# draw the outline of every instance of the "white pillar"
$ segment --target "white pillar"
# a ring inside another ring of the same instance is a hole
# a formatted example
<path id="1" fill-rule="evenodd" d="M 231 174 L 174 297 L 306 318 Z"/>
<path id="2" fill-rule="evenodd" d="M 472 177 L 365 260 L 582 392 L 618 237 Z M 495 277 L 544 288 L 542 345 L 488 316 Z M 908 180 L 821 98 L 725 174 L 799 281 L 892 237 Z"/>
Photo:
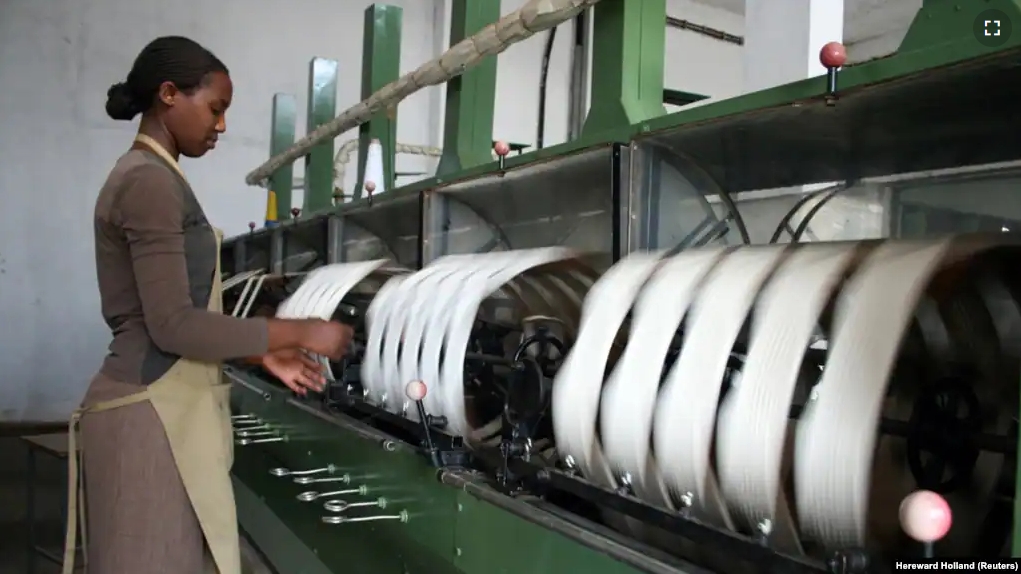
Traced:
<path id="1" fill-rule="evenodd" d="M 744 92 L 752 92 L 824 74 L 826 70 L 819 62 L 819 52 L 823 45 L 831 41 L 842 42 L 844 23 L 844 0 L 745 0 L 745 42 L 743 48 Z"/>
<path id="2" fill-rule="evenodd" d="M 819 60 L 819 52 L 827 42 L 843 42 L 844 14 L 844 0 L 745 0 L 745 42 L 743 48 L 744 92 L 753 92 L 826 74 L 826 70 Z M 887 221 L 889 194 L 885 187 L 863 187 L 843 192 L 829 202 L 814 217 L 802 241 L 861 239 L 881 236 Z M 797 195 L 828 187 L 834 184 L 822 182 L 783 190 L 770 190 L 769 195 Z M 794 229 L 812 205 L 805 205 L 790 222 Z M 790 238 L 785 234 L 781 240 L 786 241 Z"/>

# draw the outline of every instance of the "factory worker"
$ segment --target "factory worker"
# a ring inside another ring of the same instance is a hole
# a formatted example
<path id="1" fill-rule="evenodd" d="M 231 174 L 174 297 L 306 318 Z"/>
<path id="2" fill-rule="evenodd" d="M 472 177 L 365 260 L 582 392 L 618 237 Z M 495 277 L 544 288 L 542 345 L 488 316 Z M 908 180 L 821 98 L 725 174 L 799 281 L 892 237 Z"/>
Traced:
<path id="1" fill-rule="evenodd" d="M 293 389 L 320 388 L 324 381 L 318 365 L 306 358 L 303 349 L 337 359 L 350 346 L 351 329 L 339 323 L 316 320 L 243 319 L 221 314 L 220 233 L 208 220 L 178 161 L 179 157 L 199 158 L 211 151 L 226 128 L 225 117 L 234 90 L 226 66 L 201 45 L 182 37 L 157 38 L 140 52 L 125 80 L 109 88 L 106 110 L 111 119 L 129 121 L 141 115 L 138 133 L 129 149 L 117 160 L 99 194 L 94 213 L 95 252 L 102 313 L 112 333 L 109 352 L 71 423 L 71 442 L 80 438 L 84 483 L 72 462 L 68 547 L 74 545 L 73 513 L 84 511 L 83 537 L 89 574 L 240 574 L 239 541 L 231 481 L 232 443 L 227 386 L 221 382 L 220 362 L 237 358 L 259 363 Z M 74 561 L 73 551 L 65 549 L 64 572 L 70 574 Z"/>

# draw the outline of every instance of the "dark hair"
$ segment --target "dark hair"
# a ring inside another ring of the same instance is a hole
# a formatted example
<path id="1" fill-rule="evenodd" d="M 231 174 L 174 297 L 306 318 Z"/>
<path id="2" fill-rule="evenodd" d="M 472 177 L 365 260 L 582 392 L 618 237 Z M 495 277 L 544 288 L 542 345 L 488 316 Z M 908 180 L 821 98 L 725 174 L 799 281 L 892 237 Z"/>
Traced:
<path id="1" fill-rule="evenodd" d="M 168 36 L 155 39 L 143 48 L 135 60 L 125 82 L 112 85 L 107 92 L 106 112 L 113 120 L 130 120 L 152 107 L 159 89 L 164 82 L 173 82 L 181 91 L 189 91 L 201 85 L 208 74 L 215 72 L 229 73 L 226 66 L 208 50 L 193 40 L 179 36 Z"/>

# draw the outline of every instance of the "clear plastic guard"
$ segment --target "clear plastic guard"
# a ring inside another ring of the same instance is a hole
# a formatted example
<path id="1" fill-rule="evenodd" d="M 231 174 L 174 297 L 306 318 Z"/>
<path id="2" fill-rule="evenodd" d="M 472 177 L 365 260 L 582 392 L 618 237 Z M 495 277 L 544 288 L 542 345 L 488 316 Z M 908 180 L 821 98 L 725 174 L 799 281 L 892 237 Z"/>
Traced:
<path id="1" fill-rule="evenodd" d="M 414 268 L 418 264 L 421 211 L 421 204 L 417 194 L 403 195 L 394 194 L 377 199 L 370 203 L 364 200 L 341 212 L 342 221 L 340 235 L 340 262 L 353 262 L 380 259 L 389 259 L 405 267 Z"/>
<path id="2" fill-rule="evenodd" d="M 675 251 L 712 244 L 724 245 L 856 240 L 890 237 L 917 238 L 957 233 L 1021 231 L 1021 202 L 1014 191 L 1021 182 L 1021 164 L 1013 163 L 872 178 L 848 183 L 824 183 L 781 189 L 771 189 L 729 194 L 698 164 L 660 144 L 644 143 L 632 148 L 631 213 L 626 235 L 626 252 L 663 249 Z"/>
<path id="3" fill-rule="evenodd" d="M 586 254 L 592 254 L 591 263 L 598 268 L 607 268 L 612 260 L 614 202 L 619 199 L 616 163 L 620 161 L 619 155 L 609 145 L 444 187 L 427 193 L 425 201 L 425 264 L 445 255 L 557 246 L 566 246 Z"/>

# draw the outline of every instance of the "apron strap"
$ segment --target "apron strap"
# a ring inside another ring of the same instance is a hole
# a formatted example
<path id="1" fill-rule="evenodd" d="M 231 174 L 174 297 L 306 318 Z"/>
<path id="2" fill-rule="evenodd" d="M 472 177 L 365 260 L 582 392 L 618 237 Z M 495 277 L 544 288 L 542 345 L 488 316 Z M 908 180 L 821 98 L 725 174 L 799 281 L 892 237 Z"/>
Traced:
<path id="1" fill-rule="evenodd" d="M 82 463 L 79 459 L 78 440 L 81 419 L 86 414 L 106 411 L 142 402 L 150 398 L 146 390 L 120 398 L 77 409 L 72 413 L 68 428 L 68 495 L 65 540 L 62 568 L 62 574 L 73 574 L 76 561 L 77 533 L 80 527 L 83 553 L 83 563 L 87 569 L 88 562 L 87 553 L 87 531 L 84 486 L 82 478 Z"/>

